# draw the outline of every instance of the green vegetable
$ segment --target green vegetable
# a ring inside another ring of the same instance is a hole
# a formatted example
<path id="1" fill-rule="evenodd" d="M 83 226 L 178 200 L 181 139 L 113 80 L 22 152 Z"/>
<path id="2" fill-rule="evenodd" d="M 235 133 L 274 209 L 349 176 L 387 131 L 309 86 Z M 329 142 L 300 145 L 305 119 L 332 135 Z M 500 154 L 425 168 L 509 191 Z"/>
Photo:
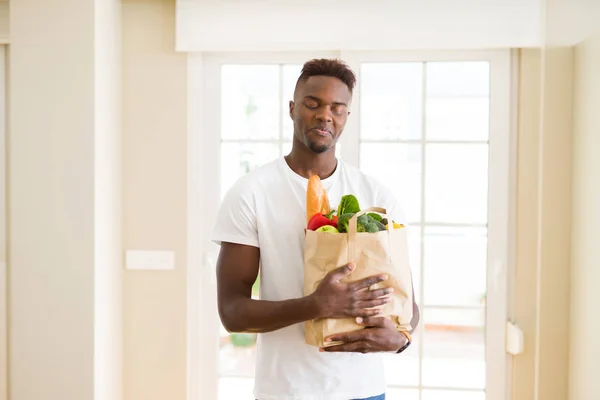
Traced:
<path id="1" fill-rule="evenodd" d="M 339 216 L 337 226 L 338 224 L 338 231 L 341 233 L 346 233 L 348 230 L 348 225 L 349 221 L 355 213 L 347 213 Z"/>
<path id="2" fill-rule="evenodd" d="M 349 194 L 345 195 L 341 198 L 337 211 L 338 218 L 344 214 L 351 213 L 356 213 L 360 211 L 359 203 L 357 199 L 354 195 Z"/>
<path id="3" fill-rule="evenodd" d="M 386 230 L 386 226 L 369 214 L 363 214 L 357 218 L 357 232 L 366 232 L 373 233 Z M 338 231 L 341 233 L 348 233 L 349 220 L 357 213 L 345 213 L 338 217 Z"/>
<path id="4" fill-rule="evenodd" d="M 381 231 L 386 230 L 385 225 L 375 219 L 367 214 L 363 214 L 357 218 L 357 232 L 366 232 L 373 233 Z"/>
<path id="5" fill-rule="evenodd" d="M 382 218 L 383 219 L 381 215 L 376 213 L 368 213 L 367 215 L 379 222 L 382 222 Z"/>
<path id="6" fill-rule="evenodd" d="M 387 230 L 386 225 L 385 226 L 382 222 L 376 221 L 375 222 L 376 226 L 378 227 L 379 231 L 382 231 Z"/>
<path id="7" fill-rule="evenodd" d="M 371 233 L 378 232 L 379 230 L 377 226 L 374 222 L 375 222 L 375 220 L 369 216 L 365 214 L 360 216 L 357 219 L 357 232 L 367 232 Z"/>

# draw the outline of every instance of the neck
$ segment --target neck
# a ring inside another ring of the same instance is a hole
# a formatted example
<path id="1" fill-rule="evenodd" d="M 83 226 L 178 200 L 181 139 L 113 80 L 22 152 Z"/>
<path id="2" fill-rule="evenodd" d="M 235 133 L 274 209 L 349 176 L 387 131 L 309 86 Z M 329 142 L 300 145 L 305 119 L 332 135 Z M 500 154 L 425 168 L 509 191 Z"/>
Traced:
<path id="1" fill-rule="evenodd" d="M 294 140 L 292 150 L 285 158 L 286 161 L 290 168 L 297 174 L 307 179 L 311 176 L 317 174 L 321 179 L 325 179 L 332 175 L 337 167 L 337 160 L 335 154 L 335 146 L 322 153 L 314 153 L 303 144 Z"/>

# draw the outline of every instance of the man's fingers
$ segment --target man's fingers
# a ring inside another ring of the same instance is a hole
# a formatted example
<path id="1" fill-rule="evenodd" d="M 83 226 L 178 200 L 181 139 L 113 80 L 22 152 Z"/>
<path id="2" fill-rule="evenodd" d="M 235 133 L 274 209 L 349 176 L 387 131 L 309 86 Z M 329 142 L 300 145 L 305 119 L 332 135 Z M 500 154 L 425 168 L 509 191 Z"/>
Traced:
<path id="1" fill-rule="evenodd" d="M 325 347 L 320 349 L 321 352 L 358 352 L 363 353 L 367 352 L 367 343 L 362 341 L 357 341 L 353 342 L 337 345 Z"/>
<path id="2" fill-rule="evenodd" d="M 378 309 L 358 309 L 354 311 L 352 316 L 357 317 L 361 317 L 363 318 L 375 316 L 380 314 L 382 310 Z"/>
<path id="3" fill-rule="evenodd" d="M 375 284 L 383 281 L 387 279 L 387 275 L 383 274 L 385 275 L 379 275 L 371 276 L 355 282 L 349 284 L 350 289 L 355 291 L 360 289 L 367 288 Z"/>
<path id="4" fill-rule="evenodd" d="M 387 297 L 383 298 L 381 298 L 372 300 L 364 301 L 359 302 L 357 305 L 358 308 L 363 309 L 375 307 L 383 305 L 389 303 L 391 300 L 391 298 Z"/>
<path id="5" fill-rule="evenodd" d="M 347 343 L 359 341 L 363 341 L 369 335 L 364 329 L 360 329 L 362 330 L 357 331 L 335 334 L 325 338 L 325 343 L 334 342 L 342 342 Z"/>
<path id="6" fill-rule="evenodd" d="M 382 289 L 370 290 L 366 290 L 360 291 L 358 295 L 357 296 L 358 299 L 363 300 L 370 300 L 379 298 L 385 296 L 394 292 L 394 288 L 384 288 Z"/>
<path id="7" fill-rule="evenodd" d="M 347 275 L 349 275 L 354 269 L 356 264 L 350 263 L 331 271 L 328 275 L 329 277 L 332 281 L 337 282 Z"/>
<path id="8" fill-rule="evenodd" d="M 388 318 L 383 317 L 371 316 L 372 317 L 360 318 L 356 318 L 356 322 L 361 325 L 368 327 L 377 327 L 384 328 L 388 326 L 391 322 Z"/>

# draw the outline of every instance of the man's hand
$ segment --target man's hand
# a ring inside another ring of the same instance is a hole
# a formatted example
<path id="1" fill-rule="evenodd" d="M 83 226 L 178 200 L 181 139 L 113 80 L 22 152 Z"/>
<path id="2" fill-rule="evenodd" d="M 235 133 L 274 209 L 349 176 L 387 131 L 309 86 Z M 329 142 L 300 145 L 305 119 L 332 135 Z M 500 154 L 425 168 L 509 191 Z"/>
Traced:
<path id="1" fill-rule="evenodd" d="M 391 288 L 385 288 L 374 290 L 368 290 L 372 285 L 381 282 L 387 278 L 385 275 L 377 275 L 365 278 L 355 282 L 349 283 L 342 283 L 341 280 L 353 271 L 355 265 L 349 264 L 348 265 L 338 268 L 328 273 L 318 286 L 315 291 L 311 296 L 319 310 L 319 315 L 324 318 L 343 318 L 366 317 L 374 316 L 380 313 L 379 307 L 391 301 L 390 295 L 394 290 Z"/>
<path id="2" fill-rule="evenodd" d="M 393 324 L 388 318 L 382 317 L 371 317 L 367 318 L 356 318 L 357 322 L 367 328 L 357 331 L 333 335 L 325 339 L 325 342 L 335 342 L 340 341 L 344 343 L 326 347 L 319 350 L 322 352 L 358 352 L 362 353 L 379 352 L 396 352 L 407 343 L 407 339 L 405 335 L 397 330 Z"/>

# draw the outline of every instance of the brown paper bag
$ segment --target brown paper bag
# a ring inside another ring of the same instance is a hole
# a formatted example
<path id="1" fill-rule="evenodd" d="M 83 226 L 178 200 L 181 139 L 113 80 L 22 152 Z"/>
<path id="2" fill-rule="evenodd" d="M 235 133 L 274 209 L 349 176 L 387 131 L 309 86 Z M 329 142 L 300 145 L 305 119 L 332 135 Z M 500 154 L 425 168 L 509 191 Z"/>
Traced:
<path id="1" fill-rule="evenodd" d="M 320 282 L 328 272 L 351 262 L 355 262 L 356 268 L 343 282 L 352 282 L 370 276 L 384 273 L 389 276 L 388 280 L 372 286 L 371 290 L 389 286 L 394 289 L 391 302 L 381 306 L 381 316 L 390 318 L 395 324 L 398 330 L 408 330 L 413 315 L 412 278 L 408 255 L 406 229 L 402 228 L 394 229 L 392 221 L 388 224 L 389 230 L 374 233 L 356 232 L 358 216 L 370 212 L 386 213 L 385 209 L 374 207 L 360 211 L 351 218 L 348 225 L 348 233 L 328 233 L 307 230 L 304 252 L 304 294 L 309 295 L 314 292 Z M 339 344 L 335 342 L 324 343 L 325 338 L 334 334 L 364 329 L 364 326 L 357 324 L 353 318 L 319 319 L 305 322 L 305 340 L 307 344 L 322 347 Z"/>

